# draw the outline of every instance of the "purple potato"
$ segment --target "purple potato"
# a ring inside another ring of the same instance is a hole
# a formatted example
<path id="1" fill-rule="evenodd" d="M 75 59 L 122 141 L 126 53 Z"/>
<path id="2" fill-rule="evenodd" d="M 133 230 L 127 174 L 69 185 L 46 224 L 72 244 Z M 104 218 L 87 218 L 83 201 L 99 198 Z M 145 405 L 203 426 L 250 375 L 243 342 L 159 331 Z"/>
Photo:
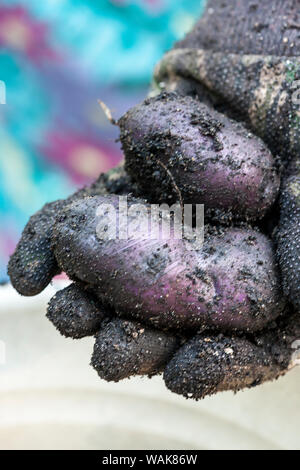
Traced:
<path id="1" fill-rule="evenodd" d="M 203 203 L 206 209 L 220 209 L 224 211 L 231 211 L 234 215 L 254 219 L 261 218 L 273 204 L 278 194 L 280 181 L 272 154 L 263 142 L 240 124 L 209 108 L 195 99 L 174 94 L 163 93 L 158 96 L 147 100 L 127 112 L 120 120 L 121 139 L 126 159 L 126 169 L 146 194 L 151 194 L 154 201 L 168 200 L 175 183 L 182 196 L 183 201 L 187 203 Z"/>
<path id="2" fill-rule="evenodd" d="M 148 233 L 138 239 L 104 239 L 98 235 L 100 229 L 109 231 L 114 225 L 115 216 L 111 211 L 97 217 L 96 213 L 103 204 L 109 204 L 117 210 L 120 199 L 116 196 L 99 196 L 80 200 L 66 207 L 53 229 L 53 249 L 60 266 L 72 279 L 80 281 L 95 293 L 98 299 L 112 307 L 118 315 L 143 321 L 147 324 L 165 329 L 184 330 L 203 328 L 211 328 L 231 331 L 235 330 L 252 331 L 261 329 L 280 314 L 284 306 L 277 269 L 270 240 L 262 234 L 251 229 L 213 229 L 207 228 L 202 249 L 192 240 L 176 239 L 172 237 L 168 239 L 151 239 Z M 128 217 L 129 225 L 139 224 L 142 228 L 148 227 L 148 214 Z M 132 209 L 137 200 L 130 200 L 128 206 Z M 124 228 L 120 220 L 120 229 Z"/>

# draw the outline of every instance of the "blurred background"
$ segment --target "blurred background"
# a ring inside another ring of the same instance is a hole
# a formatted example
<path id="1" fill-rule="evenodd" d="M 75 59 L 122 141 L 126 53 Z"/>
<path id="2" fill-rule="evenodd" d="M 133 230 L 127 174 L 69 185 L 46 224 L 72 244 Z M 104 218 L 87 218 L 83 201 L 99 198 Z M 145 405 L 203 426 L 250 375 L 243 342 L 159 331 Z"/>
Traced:
<path id="1" fill-rule="evenodd" d="M 9 255 L 13 251 L 22 230 L 30 215 L 47 202 L 64 197 L 117 164 L 122 158 L 119 144 L 115 142 L 119 131 L 108 123 L 96 100 L 102 99 L 111 109 L 114 117 L 118 117 L 130 107 L 143 99 L 148 89 L 154 65 L 169 48 L 191 28 L 202 10 L 205 0 L 117 0 L 0 0 L 0 82 L 1 86 L 0 125 L 0 284 L 7 281 L 6 267 Z"/>

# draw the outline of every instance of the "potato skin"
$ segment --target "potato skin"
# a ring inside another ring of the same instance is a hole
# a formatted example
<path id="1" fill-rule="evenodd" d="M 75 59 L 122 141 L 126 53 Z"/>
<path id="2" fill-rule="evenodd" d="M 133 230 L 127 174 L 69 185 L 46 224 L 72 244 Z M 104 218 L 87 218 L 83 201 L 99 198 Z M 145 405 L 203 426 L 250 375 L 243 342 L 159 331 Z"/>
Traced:
<path id="1" fill-rule="evenodd" d="M 264 216 L 275 200 L 279 190 L 280 180 L 272 154 L 261 140 L 245 129 L 242 125 L 215 111 L 191 97 L 183 97 L 173 93 L 162 93 L 156 97 L 148 99 L 130 110 L 119 120 L 120 135 L 126 159 L 125 166 L 127 171 L 142 189 L 145 195 L 150 193 L 154 201 L 168 200 L 174 193 L 174 180 L 185 203 L 203 203 L 206 209 L 214 210 L 231 211 L 236 217 L 252 219 L 258 219 Z"/>
<path id="2" fill-rule="evenodd" d="M 284 304 L 278 281 L 278 274 L 273 255 L 272 244 L 264 235 L 253 230 L 241 229 L 237 228 L 207 231 L 202 249 L 193 246 L 193 241 L 171 238 L 167 240 L 150 239 L 104 240 L 97 236 L 96 229 L 100 224 L 107 225 L 111 224 L 111 219 L 96 217 L 96 211 L 100 204 L 110 203 L 117 208 L 119 200 L 116 196 L 99 196 L 75 202 L 66 208 L 54 227 L 53 246 L 55 255 L 61 267 L 72 279 L 81 281 L 94 292 L 98 299 L 114 308 L 118 315 L 139 320 L 156 327 L 169 330 L 194 330 L 200 328 L 210 328 L 226 331 L 240 330 L 252 331 L 261 329 L 281 313 Z M 148 224 L 148 218 L 141 219 L 141 224 Z M 134 200 L 128 204 L 135 204 Z"/>

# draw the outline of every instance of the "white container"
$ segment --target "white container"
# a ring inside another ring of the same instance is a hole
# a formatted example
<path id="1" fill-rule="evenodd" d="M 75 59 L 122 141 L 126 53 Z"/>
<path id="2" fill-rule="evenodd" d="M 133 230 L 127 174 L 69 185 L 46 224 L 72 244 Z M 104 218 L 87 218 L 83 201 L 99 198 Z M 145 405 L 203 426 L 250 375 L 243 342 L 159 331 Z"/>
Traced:
<path id="1" fill-rule="evenodd" d="M 61 337 L 45 316 L 47 302 L 61 284 L 57 283 L 35 298 L 22 298 L 10 286 L 0 287 L 0 449 L 214 449 L 300 449 L 299 423 L 300 419 L 300 368 L 295 368 L 286 376 L 273 383 L 268 383 L 254 389 L 234 394 L 230 392 L 222 393 L 198 402 L 187 400 L 168 391 L 159 376 L 152 379 L 138 378 L 110 384 L 99 379 L 96 373 L 89 365 L 94 339 L 72 340 Z"/>

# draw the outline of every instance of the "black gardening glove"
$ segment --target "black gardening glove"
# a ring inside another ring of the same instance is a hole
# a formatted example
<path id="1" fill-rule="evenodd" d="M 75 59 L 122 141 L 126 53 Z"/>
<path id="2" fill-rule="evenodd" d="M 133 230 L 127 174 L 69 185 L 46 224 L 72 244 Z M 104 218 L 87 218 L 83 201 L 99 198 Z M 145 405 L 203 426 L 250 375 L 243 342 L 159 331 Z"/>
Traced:
<path id="1" fill-rule="evenodd" d="M 177 393 L 196 398 L 219 391 L 253 386 L 283 374 L 297 362 L 297 340 L 300 336 L 299 307 L 300 302 L 299 281 L 300 174 L 297 159 L 299 152 L 299 127 L 292 80 L 299 76 L 299 18 L 291 0 L 254 3 L 210 1 L 204 15 L 192 33 L 168 53 L 156 69 L 155 85 L 166 92 L 129 112 L 119 123 L 126 160 L 126 172 L 120 168 L 100 177 L 91 187 L 80 191 L 66 200 L 50 203 L 30 219 L 9 265 L 9 272 L 13 285 L 22 295 L 34 295 L 42 291 L 55 275 L 63 268 L 74 282 L 51 300 L 47 315 L 62 334 L 76 338 L 96 334 L 92 364 L 103 379 L 116 381 L 135 374 L 155 374 L 163 370 L 167 387 Z M 97 245 L 95 207 L 108 198 L 129 194 L 129 201 L 144 198 L 149 202 L 187 202 L 204 203 L 209 226 L 204 243 L 208 260 L 205 273 L 202 268 L 203 254 L 175 245 L 168 255 L 183 268 L 174 274 L 178 289 L 168 288 L 174 295 L 174 304 L 166 298 L 167 292 L 161 289 L 161 310 L 157 310 L 161 274 L 167 272 L 168 281 L 174 272 L 166 270 L 168 263 L 157 265 L 150 245 L 146 268 L 139 277 L 133 269 L 135 258 L 141 267 L 144 261 L 134 246 L 123 250 L 107 244 Z M 254 138 L 243 128 L 214 112 L 212 108 L 239 120 L 264 140 L 277 158 L 275 163 L 262 141 Z M 246 295 L 246 300 L 224 291 L 216 295 L 218 280 L 227 271 L 234 291 Z M 230 172 L 216 183 L 203 174 L 211 164 L 211 175 L 216 174 L 219 164 L 226 165 Z M 100 246 L 113 255 L 114 269 L 101 265 Z M 152 310 L 146 287 L 152 288 L 154 270 L 156 275 Z M 280 222 L 277 217 L 278 191 L 281 178 Z M 274 261 L 276 245 L 282 280 Z M 201 316 L 193 309 L 198 301 L 201 306 Z M 204 298 L 194 296 L 197 289 L 202 289 Z M 133 286 L 141 281 L 141 287 L 136 295 Z M 219 257 L 212 258 L 215 246 Z M 200 137 L 194 138 L 195 127 Z M 208 106 L 201 105 L 197 97 Z"/>

